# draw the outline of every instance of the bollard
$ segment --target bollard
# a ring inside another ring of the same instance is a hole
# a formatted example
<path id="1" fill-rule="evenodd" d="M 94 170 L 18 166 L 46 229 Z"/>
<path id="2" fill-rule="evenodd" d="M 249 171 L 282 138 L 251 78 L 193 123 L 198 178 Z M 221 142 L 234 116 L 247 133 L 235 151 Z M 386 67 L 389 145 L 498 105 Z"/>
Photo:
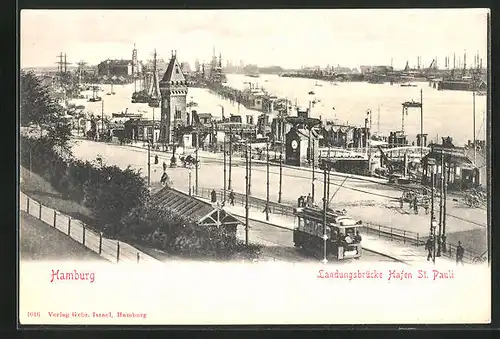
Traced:
<path id="1" fill-rule="evenodd" d="M 71 228 L 71 217 L 68 217 L 68 235 L 71 236 L 71 232 L 70 234 Z"/>
<path id="2" fill-rule="evenodd" d="M 137 253 L 137 263 L 139 263 L 140 257 L 140 255 L 138 251 Z"/>
<path id="3" fill-rule="evenodd" d="M 39 220 L 43 219 L 42 218 L 42 205 L 43 204 L 39 203 Z"/>
<path id="4" fill-rule="evenodd" d="M 391 237 L 391 241 L 393 241 L 393 228 L 391 227 L 390 231 Z"/>
<path id="5" fill-rule="evenodd" d="M 380 225 L 378 227 L 378 235 L 380 239 L 381 234 Z"/>
<path id="6" fill-rule="evenodd" d="M 119 262 L 120 248 L 120 244 L 121 243 L 117 242 L 117 263 Z"/>
<path id="7" fill-rule="evenodd" d="M 417 247 L 420 245 L 419 234 L 418 232 L 417 235 Z"/>
<path id="8" fill-rule="evenodd" d="M 83 239 L 82 242 L 85 247 L 85 238 L 86 234 L 85 229 L 85 224 L 82 224 L 83 228 L 83 237 L 82 235 Z"/>
<path id="9" fill-rule="evenodd" d="M 27 197 L 27 213 L 29 214 L 30 200 L 28 196 Z"/>
<path id="10" fill-rule="evenodd" d="M 101 232 L 100 231 L 99 246 L 99 255 L 101 255 L 102 251 L 102 237 L 103 233 Z"/>
<path id="11" fill-rule="evenodd" d="M 55 209 L 53 212 L 53 227 L 56 228 L 56 223 L 57 213 Z"/>
<path id="12" fill-rule="evenodd" d="M 407 231 L 403 231 L 403 241 L 405 245 L 406 241 L 406 234 L 405 236 L 406 232 Z"/>

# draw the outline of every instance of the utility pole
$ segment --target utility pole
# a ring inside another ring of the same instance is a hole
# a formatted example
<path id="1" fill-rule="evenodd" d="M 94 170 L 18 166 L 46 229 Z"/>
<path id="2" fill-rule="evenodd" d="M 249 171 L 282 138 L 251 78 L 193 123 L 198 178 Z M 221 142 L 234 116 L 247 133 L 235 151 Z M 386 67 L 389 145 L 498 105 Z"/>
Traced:
<path id="1" fill-rule="evenodd" d="M 245 179 L 246 183 L 245 198 L 245 244 L 248 245 L 249 220 L 249 204 L 248 206 L 249 198 L 249 159 L 248 154 L 249 156 L 248 147 L 248 141 L 245 141 L 245 156 L 246 172 Z"/>
<path id="2" fill-rule="evenodd" d="M 324 173 L 324 181 L 323 185 L 324 185 L 323 207 L 323 228 L 324 252 L 324 256 L 323 261 L 326 265 L 327 261 L 327 242 L 328 238 L 327 233 L 327 205 L 328 201 L 327 190 L 327 169 L 325 164 Z"/>
<path id="3" fill-rule="evenodd" d="M 423 157 L 423 89 L 421 89 L 420 94 L 421 99 L 420 106 L 421 115 L 420 124 L 420 131 L 421 139 L 420 146 L 421 160 Z"/>
<path id="4" fill-rule="evenodd" d="M 266 221 L 269 221 L 269 176 L 269 169 L 270 171 L 269 164 L 269 142 L 267 139 L 266 144 L 266 173 L 267 177 L 266 190 L 267 190 L 266 195 L 266 205 L 265 209 L 266 215 Z"/>
<path id="5" fill-rule="evenodd" d="M 192 194 L 192 186 L 191 181 L 192 183 L 191 177 L 192 179 L 192 173 L 191 169 L 189 169 L 188 176 L 188 180 L 189 190 L 188 188 L 189 196 L 193 195 Z"/>
<path id="6" fill-rule="evenodd" d="M 230 126 L 229 131 L 229 175 L 228 186 L 228 190 L 231 190 L 232 188 L 231 182 L 232 182 L 231 178 L 232 178 L 232 140 L 232 130 Z"/>
<path id="7" fill-rule="evenodd" d="M 103 135 L 104 131 L 104 100 L 102 100 L 101 103 L 102 103 L 101 106 L 101 132 Z"/>
<path id="8" fill-rule="evenodd" d="M 281 111 L 280 126 L 281 138 L 280 153 L 279 174 L 279 186 L 278 199 L 278 203 L 281 203 L 282 197 L 282 178 L 283 158 L 283 151 L 285 140 L 285 135 L 284 131 L 285 125 L 282 112 Z M 288 99 L 286 99 L 286 107 L 288 111 Z"/>
<path id="9" fill-rule="evenodd" d="M 223 203 L 225 203 L 226 199 L 226 189 L 227 185 L 226 170 L 226 133 L 224 129 L 223 148 L 223 163 L 224 161 L 223 176 L 224 181 L 223 190 Z"/>
<path id="10" fill-rule="evenodd" d="M 199 165 L 198 161 L 199 141 L 199 131 L 197 131 L 196 136 L 196 149 L 195 156 L 196 156 L 195 160 L 196 164 L 195 171 L 195 194 L 198 195 L 198 171 Z"/>
<path id="11" fill-rule="evenodd" d="M 250 142 L 249 149 L 249 177 L 248 190 L 248 194 L 251 195 L 251 186 L 252 180 L 251 182 L 252 166 L 252 145 Z"/>
<path id="12" fill-rule="evenodd" d="M 310 127 L 309 134 L 310 146 L 311 146 L 312 143 L 312 148 L 310 147 L 310 158 L 312 162 L 312 175 L 311 188 L 312 192 L 311 193 L 312 203 L 314 203 L 315 199 L 315 173 L 314 154 L 314 142 L 312 139 L 312 127 Z"/>
<path id="13" fill-rule="evenodd" d="M 155 139 L 155 114 L 154 116 L 155 110 L 153 106 L 152 115 L 152 141 L 154 145 Z"/>
<path id="14" fill-rule="evenodd" d="M 431 174 L 431 226 L 431 234 L 433 237 L 433 263 L 435 263 L 436 251 L 436 240 L 437 242 L 435 231 L 434 207 L 434 198 L 435 178 L 435 173 L 434 166 L 433 164 L 433 168 Z"/>
<path id="15" fill-rule="evenodd" d="M 476 155 L 476 127 L 475 122 L 476 124 L 475 107 L 475 96 L 476 94 L 474 90 L 473 95 L 473 136 L 474 158 L 474 166 L 476 166 L 476 160 L 477 162 Z"/>
<path id="16" fill-rule="evenodd" d="M 380 134 L 380 105 L 378 106 L 377 121 L 377 134 Z"/>
<path id="17" fill-rule="evenodd" d="M 150 144 L 151 144 L 149 139 L 148 142 L 148 158 L 147 162 L 148 170 L 148 187 L 150 187 L 150 182 L 151 184 L 150 177 L 151 173 L 150 172 Z"/>
<path id="18" fill-rule="evenodd" d="M 443 183 L 443 198 L 442 227 L 442 251 L 446 253 L 446 217 L 447 195 L 447 185 L 449 174 L 449 169 L 446 161 L 443 161 L 443 176 L 444 174 Z"/>
<path id="19" fill-rule="evenodd" d="M 441 256 L 442 229 L 443 213 L 443 186 L 444 180 L 443 182 L 444 172 L 444 156 L 442 148 L 441 150 L 441 165 L 440 182 L 440 186 L 439 217 L 439 221 L 438 225 L 439 227 L 437 240 L 438 244 L 437 252 L 436 256 L 439 257 Z"/>

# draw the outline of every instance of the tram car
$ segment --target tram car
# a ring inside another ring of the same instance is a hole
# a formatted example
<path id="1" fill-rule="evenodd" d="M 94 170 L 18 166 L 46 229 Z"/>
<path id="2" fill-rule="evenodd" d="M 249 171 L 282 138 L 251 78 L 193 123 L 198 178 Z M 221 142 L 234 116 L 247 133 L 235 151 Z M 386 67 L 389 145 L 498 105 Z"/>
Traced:
<path id="1" fill-rule="evenodd" d="M 345 215 L 345 212 L 328 210 L 326 214 L 326 236 L 327 234 L 326 249 L 327 259 L 342 260 L 351 258 L 356 259 L 361 257 L 362 253 L 361 239 L 357 237 L 357 232 L 362 226 L 362 221 L 356 221 Z M 300 248 L 318 258 L 323 258 L 325 242 L 324 239 L 324 215 L 323 210 L 316 207 L 299 207 L 294 210 L 296 221 L 293 236 L 294 246 Z"/>

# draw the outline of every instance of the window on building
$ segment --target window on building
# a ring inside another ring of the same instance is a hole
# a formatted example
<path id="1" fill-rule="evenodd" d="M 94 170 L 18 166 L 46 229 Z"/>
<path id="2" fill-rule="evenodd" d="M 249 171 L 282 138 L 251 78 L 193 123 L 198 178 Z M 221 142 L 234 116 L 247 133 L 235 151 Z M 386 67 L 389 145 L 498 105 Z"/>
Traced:
<path id="1" fill-rule="evenodd" d="M 181 112 L 176 106 L 175 111 L 175 119 L 181 119 Z"/>
<path id="2" fill-rule="evenodd" d="M 177 66 L 176 69 L 176 74 L 179 74 L 179 70 Z"/>

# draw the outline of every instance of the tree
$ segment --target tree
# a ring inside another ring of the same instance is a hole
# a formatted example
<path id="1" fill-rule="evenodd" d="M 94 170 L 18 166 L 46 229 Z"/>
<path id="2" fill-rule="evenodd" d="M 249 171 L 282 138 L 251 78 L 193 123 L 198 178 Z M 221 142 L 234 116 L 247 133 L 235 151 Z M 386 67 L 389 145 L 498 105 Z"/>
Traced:
<path id="1" fill-rule="evenodd" d="M 62 118 L 64 111 L 61 105 L 60 106 L 51 95 L 47 86 L 43 85 L 39 79 L 31 72 L 26 72 L 22 71 L 20 77 L 20 119 L 21 126 L 37 125 L 40 129 L 40 134 L 43 138 L 43 128 L 47 128 L 47 137 L 53 146 L 59 146 L 62 150 L 69 151 L 68 143 L 71 133 L 71 129 L 67 121 Z"/>
<path id="2" fill-rule="evenodd" d="M 116 166 L 103 166 L 92 175 L 92 180 L 85 185 L 85 205 L 91 209 L 96 218 L 99 225 L 105 233 L 112 236 L 116 236 L 119 232 L 121 228 L 121 219 L 131 211 L 136 208 L 142 206 L 146 203 L 149 193 L 145 179 L 141 177 L 140 173 L 129 168 L 122 170 Z"/>
<path id="3" fill-rule="evenodd" d="M 20 77 L 20 102 L 21 126 L 28 126 L 32 124 L 35 124 L 39 126 L 52 122 L 54 117 L 62 113 L 62 109 L 50 95 L 47 87 L 43 86 L 38 78 L 31 72 L 26 72 L 22 71 Z"/>

